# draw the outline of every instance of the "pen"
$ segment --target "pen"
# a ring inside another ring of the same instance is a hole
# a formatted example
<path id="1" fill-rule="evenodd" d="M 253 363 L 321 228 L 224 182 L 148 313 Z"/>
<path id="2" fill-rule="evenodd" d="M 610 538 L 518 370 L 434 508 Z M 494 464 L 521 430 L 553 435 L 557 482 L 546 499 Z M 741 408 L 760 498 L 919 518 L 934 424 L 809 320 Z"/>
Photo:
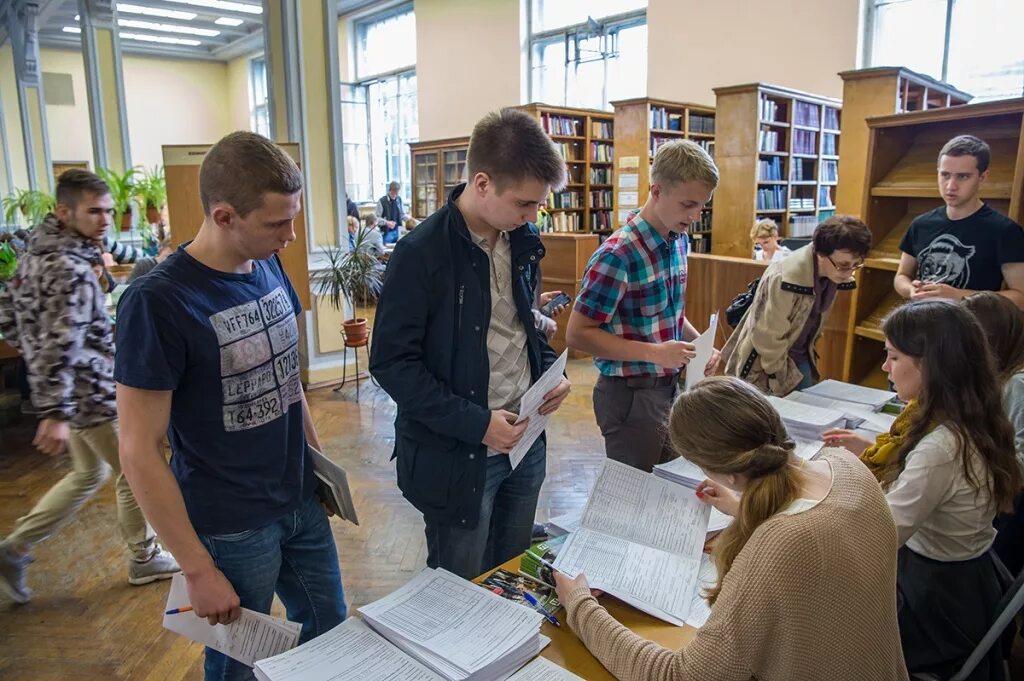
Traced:
<path id="1" fill-rule="evenodd" d="M 183 606 L 178 608 L 171 609 L 166 611 L 165 614 L 168 615 L 183 613 L 192 611 L 193 609 L 192 605 Z"/>
<path id="2" fill-rule="evenodd" d="M 543 607 L 532 594 L 525 590 L 521 592 L 523 596 L 527 601 L 529 603 L 553 625 L 557 627 L 561 627 L 557 618 Z"/>

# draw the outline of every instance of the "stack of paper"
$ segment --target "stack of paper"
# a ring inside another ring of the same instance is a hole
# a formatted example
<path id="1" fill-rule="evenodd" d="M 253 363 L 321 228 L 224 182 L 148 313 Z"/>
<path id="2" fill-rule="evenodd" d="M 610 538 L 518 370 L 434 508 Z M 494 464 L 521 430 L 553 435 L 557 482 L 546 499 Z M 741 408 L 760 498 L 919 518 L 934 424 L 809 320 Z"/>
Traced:
<path id="1" fill-rule="evenodd" d="M 867 404 L 833 399 L 806 392 L 793 392 L 784 399 L 807 405 L 816 406 L 841 412 L 846 420 L 846 429 L 862 429 L 876 433 L 887 432 L 896 416 L 873 411 Z"/>
<path id="2" fill-rule="evenodd" d="M 359 611 L 369 626 L 411 657 L 449 681 L 504 679 L 539 653 L 549 640 L 538 633 L 543 617 L 537 612 L 501 597 L 444 570 L 425 568 L 407 584 L 384 598 L 362 607 Z"/>
<path id="3" fill-rule="evenodd" d="M 804 390 L 803 392 L 836 400 L 859 403 L 867 405 L 874 411 L 880 411 L 885 404 L 896 397 L 896 393 L 838 381 L 832 379 L 828 379 Z"/>
<path id="4" fill-rule="evenodd" d="M 842 412 L 832 409 L 815 406 L 773 396 L 766 397 L 782 418 L 789 434 L 794 440 L 801 440 L 810 442 L 819 441 L 826 430 L 846 427 L 846 418 Z"/>
<path id="5" fill-rule="evenodd" d="M 580 508 L 549 520 L 546 524 L 546 528 L 549 536 L 552 537 L 559 536 L 570 533 L 579 528 L 584 509 Z"/>
<path id="6" fill-rule="evenodd" d="M 606 460 L 586 506 L 580 528 L 568 536 L 554 563 L 556 568 L 572 577 L 585 572 L 592 587 L 603 590 L 640 609 L 668 622 L 682 626 L 688 617 L 700 567 L 700 558 L 708 526 L 710 507 L 701 502 L 691 490 L 612 460 Z"/>
<path id="7" fill-rule="evenodd" d="M 278 654 L 296 647 L 301 631 L 301 625 L 265 614 L 242 608 L 240 618 L 227 625 L 210 625 L 205 617 L 199 617 L 192 611 L 164 615 L 163 622 L 164 628 L 184 636 L 220 652 L 250 667 L 257 660 Z M 180 573 L 173 576 L 165 610 L 179 609 L 190 605 L 185 577 Z"/>

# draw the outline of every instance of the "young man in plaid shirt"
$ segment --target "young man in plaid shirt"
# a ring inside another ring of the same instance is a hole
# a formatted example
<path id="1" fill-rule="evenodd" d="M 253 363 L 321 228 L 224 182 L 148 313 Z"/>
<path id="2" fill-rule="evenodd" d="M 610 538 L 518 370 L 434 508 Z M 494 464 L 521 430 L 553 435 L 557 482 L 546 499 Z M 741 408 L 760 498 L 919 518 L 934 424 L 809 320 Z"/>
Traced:
<path id="1" fill-rule="evenodd" d="M 697 144 L 682 140 L 663 145 L 655 155 L 650 192 L 644 207 L 631 213 L 624 226 L 609 237 L 590 258 L 567 328 L 567 344 L 594 356 L 600 375 L 593 392 L 595 416 L 604 437 L 608 457 L 648 471 L 656 464 L 673 457 L 663 427 L 675 395 L 680 370 L 696 355 L 692 341 L 700 334 L 684 315 L 688 242 L 686 236 L 689 226 L 700 219 L 700 214 L 719 181 L 718 171 L 711 157 Z M 717 353 L 706 367 L 715 367 Z"/>

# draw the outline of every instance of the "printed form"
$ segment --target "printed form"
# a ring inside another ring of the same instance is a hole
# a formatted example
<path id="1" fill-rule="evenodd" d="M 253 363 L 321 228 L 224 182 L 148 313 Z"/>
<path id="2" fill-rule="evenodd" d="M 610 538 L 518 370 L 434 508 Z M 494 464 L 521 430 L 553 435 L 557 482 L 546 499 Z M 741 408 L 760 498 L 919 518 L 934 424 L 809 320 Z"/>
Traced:
<path id="1" fill-rule="evenodd" d="M 565 371 L 568 350 L 565 350 L 548 370 L 544 372 L 522 397 L 518 417 L 517 424 L 529 419 L 526 430 L 519 442 L 509 453 L 510 462 L 512 469 L 516 468 L 545 428 L 551 415 L 540 415 L 539 410 L 544 402 L 544 396 L 559 385 Z"/>

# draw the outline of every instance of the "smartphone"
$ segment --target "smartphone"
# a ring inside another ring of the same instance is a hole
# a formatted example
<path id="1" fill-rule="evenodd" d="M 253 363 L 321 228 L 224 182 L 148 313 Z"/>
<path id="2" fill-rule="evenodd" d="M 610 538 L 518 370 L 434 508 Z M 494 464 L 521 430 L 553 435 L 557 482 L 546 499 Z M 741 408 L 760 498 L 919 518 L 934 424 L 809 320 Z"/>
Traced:
<path id="1" fill-rule="evenodd" d="M 550 316 L 553 309 L 560 306 L 569 304 L 572 300 L 572 298 L 563 292 L 562 292 L 546 304 L 540 307 L 540 312 L 546 316 Z"/>

